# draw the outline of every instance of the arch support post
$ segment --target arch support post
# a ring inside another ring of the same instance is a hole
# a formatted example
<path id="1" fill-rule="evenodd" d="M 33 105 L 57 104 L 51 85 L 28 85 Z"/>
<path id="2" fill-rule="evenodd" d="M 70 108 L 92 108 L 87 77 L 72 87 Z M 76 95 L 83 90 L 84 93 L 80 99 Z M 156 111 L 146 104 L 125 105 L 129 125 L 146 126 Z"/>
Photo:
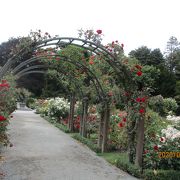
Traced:
<path id="1" fill-rule="evenodd" d="M 87 124 L 88 110 L 88 106 L 89 104 L 88 99 L 89 101 L 88 97 L 84 97 L 82 103 L 82 115 L 80 123 L 80 132 L 81 136 L 86 137 L 87 137 Z"/>
<path id="2" fill-rule="evenodd" d="M 73 132 L 74 130 L 74 117 L 75 103 L 75 93 L 74 91 L 71 95 L 70 100 L 70 111 L 68 125 L 70 131 Z"/>
<path id="3" fill-rule="evenodd" d="M 144 121 L 145 117 L 143 116 L 139 121 L 139 123 L 137 129 L 137 139 L 136 150 L 136 154 L 135 163 L 138 167 L 142 167 L 143 161 L 143 157 L 144 141 L 144 130 L 145 132 L 144 127 Z"/>
<path id="4" fill-rule="evenodd" d="M 104 103 L 100 106 L 102 106 L 101 109 L 102 107 L 100 118 L 99 127 L 98 142 L 98 147 L 101 148 L 102 147 L 103 133 L 104 120 L 105 112 L 105 107 Z"/>
<path id="5" fill-rule="evenodd" d="M 108 149 L 107 145 L 108 137 L 109 124 L 110 120 L 110 104 L 108 100 L 106 102 L 105 100 L 104 111 L 103 109 L 104 113 L 103 115 L 104 117 L 104 121 L 102 131 L 102 143 L 101 150 L 102 152 L 106 152 Z"/>

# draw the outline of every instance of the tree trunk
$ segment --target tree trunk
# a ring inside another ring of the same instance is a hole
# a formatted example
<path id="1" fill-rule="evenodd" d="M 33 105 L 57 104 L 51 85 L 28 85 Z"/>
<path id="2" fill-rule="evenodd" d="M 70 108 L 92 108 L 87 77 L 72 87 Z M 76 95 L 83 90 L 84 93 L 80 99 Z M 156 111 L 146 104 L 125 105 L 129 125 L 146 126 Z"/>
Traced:
<path id="1" fill-rule="evenodd" d="M 109 126 L 110 116 L 110 106 L 108 102 L 106 102 L 105 107 L 104 121 L 103 132 L 102 147 L 101 151 L 104 152 L 106 152 L 108 148 L 107 147 L 108 133 Z"/>
<path id="2" fill-rule="evenodd" d="M 135 164 L 140 167 L 142 167 L 143 161 L 143 156 L 144 140 L 144 117 L 142 117 L 142 120 L 141 118 L 138 125 L 137 134 L 137 138 L 136 153 Z"/>

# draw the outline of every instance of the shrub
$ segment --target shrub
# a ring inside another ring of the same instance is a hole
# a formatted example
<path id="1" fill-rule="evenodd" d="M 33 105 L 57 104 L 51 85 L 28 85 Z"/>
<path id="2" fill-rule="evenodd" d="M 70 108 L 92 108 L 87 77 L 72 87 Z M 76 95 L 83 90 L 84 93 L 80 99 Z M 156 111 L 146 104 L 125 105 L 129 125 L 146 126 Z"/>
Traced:
<path id="1" fill-rule="evenodd" d="M 159 170 L 155 171 L 151 170 L 147 169 L 149 170 L 145 170 L 143 174 L 144 179 L 147 180 L 180 180 L 180 173 L 179 171 L 171 170 Z"/>
<path id="2" fill-rule="evenodd" d="M 36 100 L 33 98 L 28 98 L 26 102 L 26 106 L 32 109 L 35 109 L 36 107 Z"/>
<path id="3" fill-rule="evenodd" d="M 123 158 L 119 158 L 116 162 L 116 166 L 121 169 L 127 172 L 136 177 L 139 177 L 140 179 L 141 175 L 141 169 L 139 168 L 135 165 L 129 162 L 128 161 L 127 159 Z"/>
<path id="4" fill-rule="evenodd" d="M 175 99 L 171 98 L 164 98 L 160 95 L 152 97 L 151 97 L 148 104 L 150 108 L 154 111 L 159 113 L 161 116 L 165 116 L 170 112 L 175 113 L 178 107 L 178 104 L 177 104 Z"/>
<path id="5" fill-rule="evenodd" d="M 125 127 L 126 125 L 126 118 L 124 114 L 122 113 L 117 114 L 111 115 L 110 120 L 109 136 L 108 145 L 110 149 L 115 150 L 119 149 L 122 150 L 127 150 L 127 132 Z"/>
<path id="6" fill-rule="evenodd" d="M 66 99 L 57 97 L 58 98 L 50 99 L 48 102 L 48 116 L 53 117 L 59 118 L 62 119 L 68 116 L 69 110 L 70 105 L 69 104 L 67 100 Z"/>
<path id="7" fill-rule="evenodd" d="M 176 112 L 176 111 L 178 107 L 178 106 L 175 99 L 171 98 L 166 98 L 163 100 L 164 106 L 164 111 L 167 115 L 169 113 L 167 112 L 173 111 L 171 112 Z"/>

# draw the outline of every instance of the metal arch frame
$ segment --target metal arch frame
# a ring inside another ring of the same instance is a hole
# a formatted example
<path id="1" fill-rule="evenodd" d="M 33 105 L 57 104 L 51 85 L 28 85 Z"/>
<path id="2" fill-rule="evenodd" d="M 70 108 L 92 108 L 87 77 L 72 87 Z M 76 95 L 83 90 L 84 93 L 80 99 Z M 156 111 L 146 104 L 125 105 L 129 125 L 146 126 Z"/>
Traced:
<path id="1" fill-rule="evenodd" d="M 14 74 L 15 73 L 19 70 L 25 65 L 29 65 L 27 64 L 33 62 L 37 61 L 37 57 L 33 57 L 27 60 L 22 62 L 14 68 L 14 69 L 10 72 Z M 38 60 L 39 60 L 39 59 L 38 58 Z"/>
<path id="2" fill-rule="evenodd" d="M 65 56 L 60 56 L 61 58 L 61 60 L 66 61 L 74 65 L 79 68 L 84 70 L 85 69 L 87 70 L 86 75 L 90 77 L 93 83 L 100 98 L 101 99 L 105 99 L 106 97 L 106 96 L 102 87 L 98 79 L 94 73 L 88 68 L 84 65 L 80 63 L 76 62 L 72 61 L 74 60 L 69 59 Z M 21 63 L 16 67 L 14 69 L 12 72 L 13 74 L 17 74 L 18 70 L 20 70 L 23 66 L 27 65 L 32 62 L 40 60 L 43 58 L 52 57 L 59 57 L 59 55 L 45 55 L 47 56 L 42 56 L 34 57 L 25 61 Z M 40 65 L 36 65 L 34 66 L 28 67 L 22 70 L 24 72 L 28 71 L 29 70 L 35 68 L 39 68 L 35 66 L 39 66 L 41 67 Z M 101 94 L 99 91 L 100 88 Z M 18 72 L 21 73 L 21 72 L 22 71 Z M 34 68 L 31 68 L 32 67 Z"/>
<path id="3" fill-rule="evenodd" d="M 16 74 L 17 79 L 22 77 L 28 74 L 38 73 L 42 74 L 46 74 L 47 72 L 47 70 L 30 70 L 32 71 L 28 71 Z M 73 84 L 76 86 L 81 97 L 82 99 L 84 96 L 84 94 L 81 88 L 78 84 L 76 80 L 76 83 Z M 66 73 L 62 70 L 59 72 L 57 72 L 64 75 Z M 72 78 L 74 77 L 70 75 L 66 75 L 70 78 Z"/>
<path id="4" fill-rule="evenodd" d="M 16 73 L 17 76 L 30 70 L 32 70 L 44 68 L 49 67 L 45 65 L 32 65 L 34 66 L 30 66 L 20 71 L 21 72 Z"/>
<path id="5" fill-rule="evenodd" d="M 98 55 L 102 54 L 107 58 L 106 60 L 109 64 L 114 70 L 117 74 L 122 72 L 121 66 L 119 65 L 122 65 L 113 54 L 106 49 L 103 45 L 95 43 L 91 41 L 86 40 L 78 38 L 70 37 L 59 37 L 57 38 L 53 38 L 42 41 L 39 41 L 36 45 L 33 50 L 37 50 L 41 48 L 55 45 L 56 46 L 60 48 L 63 48 L 68 46 L 69 45 L 75 45 L 75 46 L 83 48 L 92 52 Z M 74 43 L 74 41 L 76 41 L 82 43 L 81 45 L 77 43 Z"/>
<path id="6" fill-rule="evenodd" d="M 60 48 L 63 48 L 68 46 L 69 45 L 75 45 L 75 46 L 83 48 L 92 52 L 98 55 L 103 54 L 105 58 L 105 60 L 113 69 L 118 76 L 122 79 L 123 76 L 130 75 L 125 69 L 123 64 L 119 61 L 117 59 L 116 55 L 115 55 L 106 49 L 103 45 L 90 41 L 83 39 L 71 37 L 60 37 L 56 38 L 53 38 L 38 42 L 33 50 L 37 50 L 41 48 L 55 45 L 56 46 Z M 131 76 L 130 78 L 127 77 L 129 81 L 131 81 L 132 84 L 132 80 Z M 74 42 L 78 42 L 82 43 L 81 45 Z"/>
<path id="7" fill-rule="evenodd" d="M 73 45 L 84 48 L 93 52 L 96 54 L 102 54 L 106 57 L 112 57 L 110 58 L 116 60 L 115 56 L 106 49 L 100 44 L 95 43 L 91 41 L 86 40 L 78 38 L 70 37 L 59 37 L 57 38 L 53 38 L 42 41 L 39 41 L 36 45 L 34 49 L 35 50 L 46 46 L 50 46 L 55 45 L 59 47 L 65 47 L 69 45 Z M 82 42 L 83 44 L 81 45 L 76 43 L 72 43 L 75 41 Z M 67 42 L 63 41 L 65 40 L 69 42 Z M 56 43 L 52 41 L 57 41 Z"/>
<path id="8" fill-rule="evenodd" d="M 78 38 L 68 37 L 60 37 L 56 38 L 53 38 L 42 41 L 36 42 L 38 43 L 33 43 L 28 46 L 35 46 L 33 47 L 32 47 L 32 51 L 34 51 L 44 47 L 50 46 L 54 45 L 60 48 L 63 48 L 69 45 L 75 45 L 75 46 L 83 48 L 92 52 L 98 55 L 102 54 L 103 55 L 106 57 L 106 60 L 114 70 L 116 73 L 120 73 L 122 69 L 120 69 L 121 65 L 121 63 L 117 61 L 117 58 L 102 45 L 94 42 Z M 2 68 L 0 72 L 0 78 L 2 78 L 6 72 L 10 69 L 12 64 L 13 64 L 13 60 L 17 58 L 22 53 L 27 49 L 23 48 L 20 52 L 8 60 L 7 62 Z"/>

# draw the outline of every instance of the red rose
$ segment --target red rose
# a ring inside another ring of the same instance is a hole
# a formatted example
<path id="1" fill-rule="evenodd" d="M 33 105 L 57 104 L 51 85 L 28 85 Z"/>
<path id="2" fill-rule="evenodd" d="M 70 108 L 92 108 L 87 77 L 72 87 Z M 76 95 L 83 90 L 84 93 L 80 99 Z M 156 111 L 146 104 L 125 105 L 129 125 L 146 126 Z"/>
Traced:
<path id="1" fill-rule="evenodd" d="M 144 109 L 141 109 L 140 108 L 139 113 L 143 114 L 145 111 Z"/>
<path id="2" fill-rule="evenodd" d="M 143 75 L 142 74 L 141 70 L 140 72 L 139 70 L 136 74 L 139 76 Z"/>
<path id="3" fill-rule="evenodd" d="M 123 123 L 119 122 L 121 123 L 118 123 L 118 127 L 123 127 Z"/>
<path id="4" fill-rule="evenodd" d="M 97 34 L 102 34 L 102 30 L 97 30 L 97 32 L 96 30 Z"/>
<path id="5" fill-rule="evenodd" d="M 128 120 L 125 118 L 123 118 L 123 122 L 126 122 Z"/>
<path id="6" fill-rule="evenodd" d="M 156 151 L 159 149 L 157 145 L 155 145 L 154 148 L 155 152 Z"/>
<path id="7" fill-rule="evenodd" d="M 95 64 L 94 63 L 94 61 L 90 60 L 89 63 L 91 65 Z"/>
<path id="8" fill-rule="evenodd" d="M 144 96 L 142 99 L 141 97 L 141 102 L 145 102 L 146 98 Z"/>
<path id="9" fill-rule="evenodd" d="M 5 117 L 0 115 L 0 121 L 3 121 L 7 119 Z"/>
<path id="10" fill-rule="evenodd" d="M 141 98 L 136 98 L 136 102 L 141 102 Z"/>
<path id="11" fill-rule="evenodd" d="M 121 47 L 124 48 L 124 44 L 122 42 Z"/>

